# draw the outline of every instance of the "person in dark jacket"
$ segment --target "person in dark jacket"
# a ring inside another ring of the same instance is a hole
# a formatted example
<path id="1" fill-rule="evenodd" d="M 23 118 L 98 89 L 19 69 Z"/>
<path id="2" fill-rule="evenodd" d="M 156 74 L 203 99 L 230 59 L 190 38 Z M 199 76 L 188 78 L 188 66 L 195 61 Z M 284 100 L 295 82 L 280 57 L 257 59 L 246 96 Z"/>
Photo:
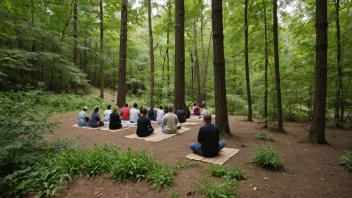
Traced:
<path id="1" fill-rule="evenodd" d="M 179 123 L 183 123 L 186 122 L 187 112 L 183 110 L 181 105 L 180 104 L 179 108 L 176 113 L 177 117 L 179 121 Z"/>
<path id="2" fill-rule="evenodd" d="M 109 129 L 113 130 L 120 129 L 122 126 L 119 113 L 119 107 L 117 106 L 116 105 L 113 111 L 114 112 L 110 114 L 110 116 Z"/>
<path id="3" fill-rule="evenodd" d="M 154 132 L 154 128 L 151 125 L 151 123 L 148 117 L 147 116 L 147 110 L 145 107 L 142 111 L 142 116 L 138 119 L 137 124 L 137 130 L 136 132 L 137 136 L 142 137 L 146 137 L 150 135 Z"/>
<path id="4" fill-rule="evenodd" d="M 148 118 L 151 120 L 155 121 L 156 120 L 155 117 L 155 112 L 153 108 L 153 105 L 148 112 Z"/>
<path id="5" fill-rule="evenodd" d="M 225 147 L 226 143 L 225 141 L 219 141 L 219 130 L 215 125 L 211 124 L 212 115 L 205 115 L 203 119 L 207 123 L 199 129 L 198 138 L 198 142 L 200 143 L 191 143 L 190 146 L 194 153 L 206 157 L 214 157 L 218 155 L 221 149 Z"/>

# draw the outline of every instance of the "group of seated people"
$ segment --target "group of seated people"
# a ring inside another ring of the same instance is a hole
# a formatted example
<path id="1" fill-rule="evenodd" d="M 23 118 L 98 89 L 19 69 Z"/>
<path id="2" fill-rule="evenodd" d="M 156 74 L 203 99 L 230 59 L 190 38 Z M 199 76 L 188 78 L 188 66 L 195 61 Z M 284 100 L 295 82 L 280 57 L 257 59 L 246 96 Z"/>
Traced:
<path id="1" fill-rule="evenodd" d="M 161 124 L 161 132 L 167 134 L 175 134 L 181 127 L 180 123 L 184 123 L 190 116 L 189 108 L 185 108 L 185 111 L 180 105 L 175 115 L 172 105 L 163 109 L 161 105 L 159 110 L 155 110 L 152 106 L 149 111 L 145 108 L 142 108 L 141 112 L 137 108 L 136 102 L 130 110 L 127 103 L 121 111 L 118 106 L 114 107 L 113 111 L 110 110 L 111 106 L 109 104 L 106 111 L 105 109 L 103 121 L 99 113 L 99 107 L 95 107 L 90 119 L 87 115 L 88 108 L 85 106 L 78 116 L 78 126 L 83 127 L 99 127 L 104 125 L 104 122 L 109 124 L 109 129 L 115 130 L 122 127 L 121 121 L 129 121 L 132 123 L 137 123 L 137 127 L 136 134 L 140 137 L 146 137 L 150 135 L 155 131 L 151 124 L 151 120 L 156 121 L 156 123 Z M 215 157 L 225 145 L 225 141 L 219 141 L 219 131 L 217 127 L 211 123 L 212 116 L 208 114 L 208 110 L 204 104 L 203 109 L 205 125 L 199 129 L 198 138 L 198 143 L 191 143 L 190 146 L 194 153 L 206 157 Z M 198 112 L 200 117 L 200 107 L 195 103 L 194 112 L 195 116 Z"/>

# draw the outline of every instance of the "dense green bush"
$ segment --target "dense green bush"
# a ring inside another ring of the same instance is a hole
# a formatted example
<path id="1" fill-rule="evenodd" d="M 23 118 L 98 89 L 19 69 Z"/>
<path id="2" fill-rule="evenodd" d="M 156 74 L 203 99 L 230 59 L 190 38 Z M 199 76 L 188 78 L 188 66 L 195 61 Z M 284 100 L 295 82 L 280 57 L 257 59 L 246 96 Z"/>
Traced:
<path id="1" fill-rule="evenodd" d="M 340 164 L 344 165 L 346 166 L 346 170 L 349 172 L 352 172 L 352 156 L 350 152 L 346 151 L 346 153 L 341 156 Z"/>
<path id="2" fill-rule="evenodd" d="M 239 196 L 239 192 L 236 185 L 234 180 L 224 179 L 223 178 L 222 182 L 214 181 L 213 183 L 209 182 L 211 181 L 205 180 L 200 183 L 196 183 L 205 193 L 205 197 L 210 198 L 235 198 Z"/>
<path id="3" fill-rule="evenodd" d="M 145 151 L 134 151 L 130 149 L 123 153 L 119 148 L 106 146 L 102 147 L 96 147 L 92 150 L 88 150 L 81 148 L 69 149 L 65 151 L 45 156 L 39 161 L 23 170 L 19 170 L 4 177 L 0 183 L 0 197 L 21 196 L 31 192 L 38 192 L 39 197 L 43 195 L 50 196 L 54 195 L 59 188 L 64 188 L 67 183 L 75 174 L 84 173 L 88 176 L 93 176 L 101 174 L 105 174 L 109 175 L 116 180 L 125 182 L 129 180 L 145 180 L 150 181 L 156 190 L 172 185 L 172 181 L 174 177 L 174 173 L 172 167 L 162 164 L 157 163 L 154 158 L 147 155 Z"/>
<path id="4" fill-rule="evenodd" d="M 283 166 L 283 161 L 280 156 L 280 152 L 273 148 L 271 144 L 266 144 L 268 145 L 256 146 L 252 154 L 252 159 L 255 164 L 265 167 L 277 169 Z"/>

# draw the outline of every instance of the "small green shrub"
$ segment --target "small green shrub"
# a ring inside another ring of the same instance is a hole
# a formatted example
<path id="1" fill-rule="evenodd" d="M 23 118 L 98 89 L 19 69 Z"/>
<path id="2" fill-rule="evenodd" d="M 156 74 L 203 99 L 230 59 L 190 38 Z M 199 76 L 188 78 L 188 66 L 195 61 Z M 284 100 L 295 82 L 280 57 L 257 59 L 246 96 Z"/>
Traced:
<path id="1" fill-rule="evenodd" d="M 201 183 L 197 183 L 201 189 L 205 192 L 205 196 L 208 198 L 235 198 L 239 196 L 239 192 L 236 185 L 234 180 L 224 179 L 223 178 L 222 182 L 214 181 L 216 182 L 212 183 L 207 180 L 205 180 Z"/>
<path id="2" fill-rule="evenodd" d="M 218 177 L 222 177 L 228 174 L 229 171 L 224 166 L 220 165 L 214 165 L 216 166 L 211 166 L 207 168 L 206 167 L 206 171 L 210 173 L 213 176 Z"/>
<path id="3" fill-rule="evenodd" d="M 237 167 L 238 168 L 235 168 L 229 172 L 228 171 L 228 176 L 230 179 L 243 180 L 247 180 L 248 178 L 247 174 L 241 169 Z"/>
<path id="4" fill-rule="evenodd" d="M 268 145 L 256 146 L 252 154 L 252 159 L 255 164 L 265 167 L 277 169 L 283 166 L 283 161 L 280 156 L 280 152 L 273 148 L 271 144 L 266 144 Z"/>
<path id="5" fill-rule="evenodd" d="M 265 130 L 264 132 L 261 132 L 255 135 L 256 140 L 257 139 L 264 140 L 274 141 L 271 137 L 270 138 L 268 134 Z"/>
<path id="6" fill-rule="evenodd" d="M 346 153 L 341 156 L 340 164 L 344 165 L 346 166 L 346 170 L 349 172 L 352 172 L 352 156 L 350 152 L 346 151 L 344 152 Z"/>

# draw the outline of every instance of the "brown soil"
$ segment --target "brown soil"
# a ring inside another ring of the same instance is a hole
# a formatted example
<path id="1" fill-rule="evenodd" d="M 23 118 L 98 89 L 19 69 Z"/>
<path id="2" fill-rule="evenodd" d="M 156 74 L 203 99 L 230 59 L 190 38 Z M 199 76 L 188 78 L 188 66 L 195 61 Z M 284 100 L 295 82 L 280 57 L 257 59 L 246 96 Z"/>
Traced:
<path id="1" fill-rule="evenodd" d="M 267 143 L 268 141 L 254 139 L 255 134 L 264 131 L 261 124 L 254 122 L 246 122 L 244 116 L 229 116 L 230 128 L 235 137 L 230 138 L 224 137 L 228 147 L 241 149 L 239 153 L 234 156 L 223 165 L 227 167 L 240 167 L 248 173 L 249 179 L 238 183 L 241 197 L 348 197 L 352 196 L 352 174 L 346 172 L 339 164 L 340 156 L 346 151 L 352 151 L 352 130 L 339 130 L 330 128 L 326 129 L 326 137 L 330 145 L 315 145 L 307 143 L 303 143 L 309 132 L 310 122 L 286 122 L 284 127 L 288 134 L 272 132 L 272 138 L 277 141 L 271 143 L 281 152 L 285 167 L 285 171 L 273 171 L 261 168 L 251 163 L 250 154 L 254 146 Z M 155 156 L 157 160 L 171 164 L 189 161 L 184 157 L 190 153 L 189 144 L 196 141 L 198 129 L 202 125 L 190 126 L 191 130 L 180 135 L 158 142 L 149 142 L 141 140 L 124 138 L 123 136 L 135 133 L 135 127 L 116 133 L 106 131 L 90 130 L 72 127 L 76 122 L 77 112 L 57 115 L 53 118 L 61 121 L 54 137 L 47 137 L 51 139 L 77 137 L 79 141 L 84 142 L 87 148 L 92 148 L 95 144 L 101 145 L 106 143 L 119 146 L 123 149 L 130 147 L 138 149 L 144 149 L 151 155 Z M 125 184 L 114 182 L 107 177 L 102 176 L 90 179 L 82 176 L 68 185 L 68 189 L 60 193 L 59 197 L 170 197 L 168 189 L 157 192 L 146 182 L 129 183 Z M 175 192 L 181 197 L 186 197 L 188 192 L 195 191 L 190 197 L 202 197 L 203 194 L 192 181 L 199 181 L 210 176 L 203 169 L 211 164 L 196 162 L 196 165 L 180 171 L 175 180 L 171 190 Z M 241 147 L 242 143 L 248 147 Z M 257 186 L 257 190 L 252 189 Z"/>

